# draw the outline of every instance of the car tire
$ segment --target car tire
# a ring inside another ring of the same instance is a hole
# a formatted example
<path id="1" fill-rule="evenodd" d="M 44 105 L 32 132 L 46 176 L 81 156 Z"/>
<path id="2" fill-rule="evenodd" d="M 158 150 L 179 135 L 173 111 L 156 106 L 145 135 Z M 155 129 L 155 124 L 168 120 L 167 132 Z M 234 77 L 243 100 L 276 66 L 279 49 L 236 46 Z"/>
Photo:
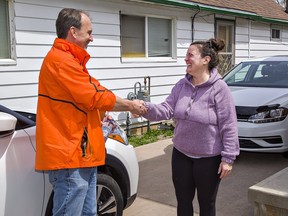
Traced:
<path id="1" fill-rule="evenodd" d="M 97 215 L 100 216 L 122 216 L 123 212 L 124 204 L 122 193 L 120 188 L 116 181 L 110 176 L 105 174 L 101 174 L 99 173 L 97 177 L 97 209 L 98 207 Z"/>
<path id="2" fill-rule="evenodd" d="M 117 183 L 111 176 L 104 174 L 98 174 L 97 177 L 97 209 L 98 207 L 97 214 L 99 216 L 122 216 L 123 214 L 123 208 L 124 204 L 121 190 Z M 52 216 L 53 203 L 53 199 L 54 193 L 52 190 L 47 206 L 45 216 Z"/>

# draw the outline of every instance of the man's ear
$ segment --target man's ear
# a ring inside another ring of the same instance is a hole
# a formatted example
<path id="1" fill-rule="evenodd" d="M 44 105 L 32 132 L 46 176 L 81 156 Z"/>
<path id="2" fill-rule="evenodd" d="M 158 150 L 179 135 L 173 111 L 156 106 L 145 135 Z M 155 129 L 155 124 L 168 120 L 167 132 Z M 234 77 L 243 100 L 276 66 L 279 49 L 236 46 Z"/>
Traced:
<path id="1" fill-rule="evenodd" d="M 77 32 L 75 27 L 73 26 L 71 26 L 69 30 L 70 35 L 74 38 L 78 37 L 77 36 Z"/>

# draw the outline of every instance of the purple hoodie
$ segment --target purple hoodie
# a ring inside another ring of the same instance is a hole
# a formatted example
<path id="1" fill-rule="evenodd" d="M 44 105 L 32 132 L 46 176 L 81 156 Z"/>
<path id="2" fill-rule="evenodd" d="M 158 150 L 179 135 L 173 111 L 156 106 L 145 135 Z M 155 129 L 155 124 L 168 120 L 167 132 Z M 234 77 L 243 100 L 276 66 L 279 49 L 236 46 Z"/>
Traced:
<path id="1" fill-rule="evenodd" d="M 233 163 L 239 153 L 239 146 L 237 126 L 237 120 L 234 102 L 228 86 L 221 78 L 216 69 L 212 69 L 210 77 L 208 81 L 200 85 L 194 87 L 191 83 L 192 76 L 188 74 L 175 84 L 170 94 L 163 103 L 159 104 L 145 103 L 149 111 L 143 116 L 151 121 L 167 120 L 173 118 L 175 125 L 173 141 L 175 148 L 186 155 L 194 157 L 206 157 L 222 155 L 222 161 L 229 163 Z"/>

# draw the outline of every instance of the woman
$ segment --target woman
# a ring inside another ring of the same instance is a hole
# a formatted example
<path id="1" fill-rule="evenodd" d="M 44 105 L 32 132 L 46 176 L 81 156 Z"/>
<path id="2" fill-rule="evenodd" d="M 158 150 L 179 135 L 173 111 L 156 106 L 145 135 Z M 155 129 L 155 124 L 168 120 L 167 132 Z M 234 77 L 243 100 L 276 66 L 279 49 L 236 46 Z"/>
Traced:
<path id="1" fill-rule="evenodd" d="M 239 146 L 237 128 L 237 121 L 234 103 L 229 88 L 218 73 L 216 67 L 219 63 L 218 52 L 222 50 L 225 45 L 223 40 L 213 39 L 206 41 L 198 41 L 191 43 L 187 51 L 185 61 L 187 66 L 185 77 L 180 80 L 173 88 L 170 94 L 163 103 L 159 104 L 146 103 L 147 113 L 143 116 L 152 121 L 166 120 L 173 118 L 175 125 L 173 142 L 172 165 L 172 175 L 177 201 L 177 216 L 192 216 L 194 211 L 192 203 L 196 190 L 200 209 L 200 216 L 214 216 L 216 212 L 215 208 L 216 198 L 220 180 L 230 174 L 234 160 L 239 153 Z"/>

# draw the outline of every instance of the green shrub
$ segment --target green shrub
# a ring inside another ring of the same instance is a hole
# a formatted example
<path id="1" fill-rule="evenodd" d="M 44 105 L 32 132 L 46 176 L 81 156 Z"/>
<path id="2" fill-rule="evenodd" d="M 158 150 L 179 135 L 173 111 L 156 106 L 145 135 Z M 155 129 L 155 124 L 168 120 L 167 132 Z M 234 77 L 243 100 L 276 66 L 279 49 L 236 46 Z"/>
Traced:
<path id="1" fill-rule="evenodd" d="M 168 130 L 151 129 L 144 134 L 142 135 L 135 135 L 128 137 L 128 139 L 129 143 L 135 147 L 151 143 L 158 141 L 158 140 L 170 138 L 173 136 L 173 130 L 167 129 Z"/>

